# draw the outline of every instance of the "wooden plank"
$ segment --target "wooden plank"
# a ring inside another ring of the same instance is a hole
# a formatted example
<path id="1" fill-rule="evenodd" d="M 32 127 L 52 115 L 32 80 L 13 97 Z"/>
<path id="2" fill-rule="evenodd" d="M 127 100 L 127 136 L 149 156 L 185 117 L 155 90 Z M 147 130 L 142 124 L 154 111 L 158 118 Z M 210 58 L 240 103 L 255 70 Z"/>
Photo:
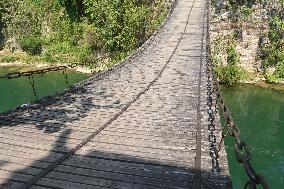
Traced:
<path id="1" fill-rule="evenodd" d="M 17 182 L 11 181 L 7 182 L 7 179 L 4 179 L 0 178 L 0 188 L 3 189 L 19 189 L 19 188 L 22 184 L 21 182 Z"/>
<path id="2" fill-rule="evenodd" d="M 100 186 L 112 188 L 139 188 L 143 189 L 147 188 L 148 189 L 152 189 L 157 188 L 157 186 L 146 183 L 142 184 L 140 184 L 133 182 L 129 182 L 114 180 L 99 178 L 88 176 L 74 175 L 74 174 L 55 172 L 53 171 L 46 175 L 46 178 L 57 179 L 65 181 L 73 182 L 83 184 L 93 185 L 94 187 L 96 186 Z M 173 189 L 174 187 L 169 186 L 165 186 L 164 189 L 171 188 Z"/>
<path id="3" fill-rule="evenodd" d="M 120 162 L 116 161 L 116 163 L 112 163 L 112 161 L 105 161 L 106 164 L 97 163 L 100 162 L 94 160 L 90 162 L 85 162 L 77 160 L 72 160 L 68 161 L 68 160 L 62 163 L 62 165 L 63 165 L 76 168 L 86 168 L 88 169 L 102 171 L 118 173 L 135 175 L 138 176 L 150 177 L 160 179 L 170 180 L 177 181 L 189 181 L 193 176 L 193 175 L 189 170 L 185 170 L 180 168 L 167 167 L 161 168 L 158 169 L 156 165 L 140 164 L 130 163 Z"/>
<path id="4" fill-rule="evenodd" d="M 34 159 L 46 158 L 45 162 L 46 161 L 48 161 L 53 162 L 53 161 L 63 155 L 61 154 L 63 153 L 59 153 L 45 150 L 35 149 L 28 147 L 17 146 L 9 144 L 2 144 L 0 147 L 1 151 L 0 153 L 3 154 L 7 154 L 22 155 L 19 157 L 28 157 Z"/>
<path id="5" fill-rule="evenodd" d="M 49 151 L 51 150 L 55 152 L 68 152 L 69 150 L 68 148 L 59 146 L 57 145 L 53 146 L 55 145 L 51 143 L 47 143 L 43 144 L 38 142 L 39 141 L 35 141 L 24 139 L 20 140 L 10 139 L 4 139 L 0 138 L 0 146 L 3 145 L 7 144 L 14 145 L 16 147 L 24 147 L 31 148 L 36 150 L 36 149 Z"/>
<path id="6" fill-rule="evenodd" d="M 142 184 L 142 185 L 146 183 L 150 185 L 161 187 L 169 187 L 167 186 L 185 188 L 189 187 L 188 185 L 188 181 L 179 181 L 164 179 L 148 177 L 150 175 L 140 176 L 122 173 L 102 171 L 95 170 L 91 169 L 74 167 L 66 166 L 62 166 L 62 165 L 55 168 L 54 172 L 59 172 L 63 174 L 68 173 L 69 176 L 69 174 L 78 175 L 83 177 L 84 176 L 88 178 L 86 179 L 94 179 L 94 180 L 98 178 L 102 179 L 106 179 L 110 180 L 133 183 L 138 184 Z"/>
<path id="7" fill-rule="evenodd" d="M 6 138 L 15 139 L 24 138 L 28 138 L 32 140 L 38 140 L 48 142 L 53 142 L 53 144 L 56 140 L 57 144 L 65 145 L 68 141 L 69 144 L 74 144 L 78 143 L 79 140 L 64 138 L 59 136 L 54 136 L 47 134 L 31 133 L 27 133 L 27 132 L 2 129 L 1 131 L 0 129 L 0 138 Z"/>
<path id="8" fill-rule="evenodd" d="M 31 175 L 37 175 L 42 169 L 37 168 L 23 165 L 11 163 L 12 162 L 7 162 L 9 163 L 3 164 L 0 166 L 0 170 L 8 171 Z"/>
<path id="9" fill-rule="evenodd" d="M 161 137 L 162 135 L 166 138 L 173 139 L 175 138 L 180 139 L 188 138 L 186 137 L 191 136 L 195 133 L 195 131 L 191 131 L 173 132 L 165 132 L 167 131 L 159 132 L 154 132 L 150 130 L 142 130 L 144 129 L 138 130 L 134 128 L 128 129 L 130 128 L 120 127 L 108 127 L 103 131 L 112 132 L 115 130 L 116 133 L 124 133 L 130 135 L 139 135 L 144 136 L 142 135 L 152 136 Z"/>
<path id="10" fill-rule="evenodd" d="M 51 136 L 56 138 L 60 137 L 64 140 L 68 139 L 81 140 L 85 138 L 89 133 L 83 132 L 81 132 L 77 131 L 76 133 L 71 130 L 71 128 L 69 132 L 68 133 L 66 129 L 56 132 L 51 133 L 44 133 L 44 131 L 40 130 L 36 129 L 38 128 L 30 127 L 23 128 L 17 127 L 4 127 L 6 128 L 1 128 L 0 132 L 1 131 L 3 130 L 8 132 L 12 131 L 14 131 L 17 133 L 28 133 L 34 135 L 46 136 L 48 134 L 48 136 Z M 61 134 L 65 133 L 64 134 L 64 135 Z"/>
<path id="11" fill-rule="evenodd" d="M 28 189 L 62 189 L 64 188 L 54 187 L 40 186 L 35 185 L 33 186 L 32 186 Z"/>
<path id="12" fill-rule="evenodd" d="M 95 151 L 91 148 L 87 150 L 84 146 L 84 149 L 79 150 L 76 154 L 85 156 L 90 157 L 100 158 L 123 159 L 127 160 L 132 159 L 136 159 L 138 160 L 136 161 L 148 163 L 146 162 L 151 162 L 159 164 L 168 164 L 174 166 L 181 166 L 190 167 L 193 165 L 194 161 L 194 154 L 190 154 L 185 160 L 184 158 L 180 159 L 174 158 L 175 157 L 170 158 L 166 156 L 160 156 L 156 154 L 152 154 L 154 155 L 150 157 L 148 153 L 138 152 L 132 153 L 134 152 L 125 151 L 114 149 L 107 149 L 109 150 L 104 149 L 99 151 Z M 121 152 L 125 152 L 122 155 Z"/>
<path id="13" fill-rule="evenodd" d="M 0 177 L 3 181 L 5 183 L 9 181 L 11 178 L 13 182 L 14 181 L 21 182 L 25 182 L 28 181 L 31 177 L 32 179 L 33 175 L 29 175 L 20 173 L 12 172 L 4 170 L 0 170 Z"/>
<path id="14" fill-rule="evenodd" d="M 59 189 L 59 188 L 62 189 L 107 189 L 109 187 L 99 186 L 91 185 L 78 183 L 70 181 L 67 181 L 55 179 L 45 178 L 46 177 L 42 178 L 36 183 L 36 186 L 40 185 L 41 186 L 49 187 Z"/>
<path id="15" fill-rule="evenodd" d="M 33 167 L 40 168 L 46 168 L 50 163 L 44 161 L 40 161 L 35 159 L 29 159 L 29 157 L 28 156 L 20 157 L 4 154 L 0 154 L 0 160 L 3 162 L 9 163 L 9 162 L 13 163 L 27 166 L 31 166 L 32 165 Z"/>
<path id="16" fill-rule="evenodd" d="M 131 138 L 119 137 L 105 136 L 103 137 L 97 137 L 93 139 L 92 138 L 92 143 L 94 143 L 94 145 L 99 144 L 105 145 L 112 144 L 117 145 L 130 146 L 153 149 L 154 150 L 160 150 L 182 152 L 187 152 L 195 148 L 195 140 L 187 141 L 183 143 L 172 143 L 169 141 L 166 142 L 157 140 L 146 140 L 142 138 Z"/>
<path id="17" fill-rule="evenodd" d="M 157 142 L 161 142 L 174 144 L 178 145 L 180 144 L 184 144 L 190 141 L 194 141 L 194 139 L 190 136 L 183 138 L 177 138 L 173 136 L 169 138 L 167 137 L 155 135 L 147 135 L 140 133 L 142 134 L 130 134 L 119 132 L 106 132 L 104 131 L 98 135 L 95 139 L 98 139 L 103 138 L 101 139 L 110 138 L 119 138 L 132 139 L 137 140 L 135 139 L 141 140 L 150 141 L 154 143 L 157 141 Z M 192 136 L 195 136 L 195 133 L 192 133 Z"/>
<path id="18" fill-rule="evenodd" d="M 135 155 L 143 157 L 149 157 L 156 158 L 160 160 L 176 160 L 190 162 L 188 159 L 193 156 L 194 149 L 189 149 L 185 151 L 179 150 L 162 149 L 145 147 L 133 145 L 118 144 L 112 143 L 104 143 L 92 142 L 85 146 L 79 151 L 92 154 L 94 152 L 99 152 L 112 153 L 130 155 Z"/>
<path id="19" fill-rule="evenodd" d="M 84 156 L 76 154 L 62 163 L 64 165 L 87 168 L 106 170 L 107 170 L 109 166 L 111 170 L 113 167 L 121 169 L 127 169 L 136 170 L 137 172 L 142 174 L 144 171 L 148 173 L 149 172 L 153 172 L 154 174 L 166 176 L 167 174 L 172 175 L 176 174 L 176 175 L 180 174 L 181 178 L 183 176 L 187 177 L 191 175 L 188 169 L 184 167 L 178 167 L 171 165 L 164 164 L 155 162 L 145 161 L 138 159 L 132 159 L 132 158 L 121 155 L 113 156 L 113 158 L 107 157 L 109 158 L 99 158 Z"/>

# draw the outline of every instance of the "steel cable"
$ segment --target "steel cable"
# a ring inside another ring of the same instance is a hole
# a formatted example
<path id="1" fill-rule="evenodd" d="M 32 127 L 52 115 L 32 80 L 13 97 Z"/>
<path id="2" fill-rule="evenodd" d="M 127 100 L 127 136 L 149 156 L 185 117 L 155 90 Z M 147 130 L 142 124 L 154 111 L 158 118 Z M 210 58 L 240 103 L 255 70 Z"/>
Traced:
<path id="1" fill-rule="evenodd" d="M 13 72 L 9 73 L 4 76 L 1 76 L 0 78 L 5 79 L 13 79 L 21 77 L 30 77 L 31 75 L 35 75 L 44 74 L 44 73 L 60 71 L 81 66 L 90 66 L 90 64 L 78 63 L 74 63 L 72 64 L 64 65 L 52 67 L 42 69 L 34 70 L 23 72 Z M 95 60 L 98 61 L 99 61 L 107 57 L 102 57 Z"/>

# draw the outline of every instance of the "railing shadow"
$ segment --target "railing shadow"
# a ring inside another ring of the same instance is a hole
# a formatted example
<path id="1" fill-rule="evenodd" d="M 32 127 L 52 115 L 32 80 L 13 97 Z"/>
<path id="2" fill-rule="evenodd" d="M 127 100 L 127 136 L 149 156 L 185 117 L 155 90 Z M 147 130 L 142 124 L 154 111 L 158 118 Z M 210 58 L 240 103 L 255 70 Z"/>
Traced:
<path id="1" fill-rule="evenodd" d="M 31 125 L 35 126 L 37 129 L 42 130 L 47 133 L 52 133 L 57 132 L 65 128 L 67 123 L 71 123 L 79 120 L 87 116 L 90 111 L 94 111 L 103 108 L 120 108 L 121 106 L 119 101 L 105 103 L 103 106 L 101 100 L 99 104 L 95 102 L 99 102 L 98 98 L 106 100 L 112 96 L 108 94 L 106 90 L 94 94 L 94 91 L 85 88 L 88 82 L 81 84 L 77 86 L 72 87 L 64 92 L 49 96 L 43 98 L 30 104 L 29 106 L 19 107 L 13 110 L 4 113 L 0 113 L 0 128 L 8 127 L 12 127 L 21 125 L 25 127 L 31 127 Z"/>

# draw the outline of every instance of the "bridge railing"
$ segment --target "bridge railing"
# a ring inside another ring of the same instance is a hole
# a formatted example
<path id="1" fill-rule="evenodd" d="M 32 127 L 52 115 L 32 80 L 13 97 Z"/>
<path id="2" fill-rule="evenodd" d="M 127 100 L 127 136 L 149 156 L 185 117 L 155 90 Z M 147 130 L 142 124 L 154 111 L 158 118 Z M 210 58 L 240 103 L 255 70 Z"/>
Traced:
<path id="1" fill-rule="evenodd" d="M 207 42 L 207 69 L 206 71 L 208 80 L 212 80 L 213 86 L 214 87 L 208 86 L 209 91 L 216 94 L 216 100 L 218 105 L 221 109 L 222 115 L 225 121 L 223 130 L 222 134 L 222 138 L 220 142 L 219 149 L 218 151 L 220 151 L 222 143 L 224 142 L 224 137 L 228 134 L 235 139 L 234 150 L 235 156 L 238 163 L 242 164 L 245 171 L 249 179 L 243 188 L 256 189 L 257 185 L 261 185 L 265 189 L 269 189 L 268 183 L 266 182 L 265 178 L 257 173 L 250 162 L 252 158 L 252 155 L 248 146 L 246 142 L 242 141 L 240 138 L 240 131 L 239 127 L 235 123 L 231 113 L 228 107 L 225 103 L 225 101 L 221 91 L 220 85 L 216 75 L 213 69 L 214 65 L 212 65 L 211 57 L 210 36 L 210 21 L 211 19 L 210 0 L 207 0 L 206 10 L 207 12 L 207 30 L 206 34 Z M 208 98 L 211 107 L 213 103 L 213 98 Z"/>
<path id="2" fill-rule="evenodd" d="M 68 69 L 72 69 L 80 66 L 84 67 L 85 66 L 89 66 L 92 64 L 80 63 L 71 63 L 73 64 L 68 64 L 64 65 L 54 66 L 41 69 L 27 71 L 21 72 L 22 71 L 15 72 L 11 72 L 2 76 L 0 76 L 0 79 L 14 79 L 22 77 L 28 77 L 29 79 L 29 83 L 33 91 L 33 92 L 35 99 L 39 99 L 38 98 L 37 92 L 35 86 L 34 75 L 40 75 L 51 72 L 55 72 L 62 71 L 63 75 L 63 77 L 65 80 L 66 86 L 69 87 L 70 87 L 66 70 Z M 102 57 L 95 60 L 98 61 L 99 61 L 107 57 Z"/>
<path id="3" fill-rule="evenodd" d="M 88 64 L 84 63 L 71 63 L 73 64 L 68 64 L 64 65 L 56 66 L 40 69 L 28 71 L 22 72 L 12 72 L 7 74 L 3 76 L 0 76 L 0 78 L 5 79 L 13 79 L 21 77 L 30 77 L 34 75 L 42 74 L 50 72 L 62 71 L 63 70 L 75 68 L 81 66 L 91 66 L 91 63 Z M 107 57 L 102 57 L 95 60 L 98 61 L 99 61 Z"/>

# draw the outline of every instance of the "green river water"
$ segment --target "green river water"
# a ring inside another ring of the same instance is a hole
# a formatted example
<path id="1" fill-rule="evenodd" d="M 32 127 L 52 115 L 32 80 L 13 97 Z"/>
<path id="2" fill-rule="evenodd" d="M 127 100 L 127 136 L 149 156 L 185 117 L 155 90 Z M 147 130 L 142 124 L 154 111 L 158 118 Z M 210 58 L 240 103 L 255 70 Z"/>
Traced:
<path id="1" fill-rule="evenodd" d="M 280 189 L 284 188 L 284 92 L 275 91 L 270 89 L 266 89 L 250 85 L 240 85 L 233 87 L 223 87 L 222 90 L 227 103 L 237 124 L 240 128 L 241 132 L 241 138 L 250 145 L 252 152 L 252 163 L 254 167 L 258 172 L 266 177 L 271 189 Z M 4 79 L 0 79 L 0 112 L 9 110 L 21 105 L 35 100 L 28 78 L 25 77 L 11 80 Z M 51 72 L 43 75 L 38 75 L 34 77 L 37 93 L 39 97 L 50 95 L 65 89 L 66 85 L 62 72 Z M 247 178 L 241 165 L 237 164 L 232 148 L 233 141 L 228 136 L 225 141 L 228 158 L 234 189 L 242 189 L 247 179 Z M 69 71 L 68 76 L 69 84 L 73 84 L 88 77 L 88 75 Z M 0 68 L 0 76 L 8 72 L 15 71 L 14 68 Z"/>
<path id="2" fill-rule="evenodd" d="M 239 85 L 234 87 L 223 87 L 222 90 L 225 100 L 229 107 L 235 121 L 241 131 L 241 139 L 249 144 L 252 154 L 252 162 L 253 166 L 257 172 L 265 177 L 271 189 L 284 189 L 284 91 L 277 91 L 270 89 L 261 88 L 253 85 Z M 233 183 L 233 189 L 242 189 L 247 180 L 243 167 L 237 163 L 232 148 L 233 142 L 228 135 L 225 141 L 228 160 Z"/>
<path id="3" fill-rule="evenodd" d="M 28 77 L 20 77 L 22 78 L 13 79 L 7 80 L 9 79 L 0 79 L 0 112 L 6 111 L 30 102 L 35 100 L 35 95 L 34 97 L 33 91 L 30 85 Z M 35 75 L 34 78 L 36 91 L 39 98 L 42 97 L 54 94 L 58 92 L 62 91 L 67 88 L 66 81 L 62 71 L 58 72 L 50 72 L 45 74 L 39 75 Z M 88 77 L 88 75 L 75 72 L 71 71 L 67 71 L 68 84 L 71 85 L 80 81 Z M 31 68 L 14 68 L 0 67 L 0 75 L 2 76 L 10 72 L 16 71 L 20 69 L 23 70 L 28 70 Z"/>

